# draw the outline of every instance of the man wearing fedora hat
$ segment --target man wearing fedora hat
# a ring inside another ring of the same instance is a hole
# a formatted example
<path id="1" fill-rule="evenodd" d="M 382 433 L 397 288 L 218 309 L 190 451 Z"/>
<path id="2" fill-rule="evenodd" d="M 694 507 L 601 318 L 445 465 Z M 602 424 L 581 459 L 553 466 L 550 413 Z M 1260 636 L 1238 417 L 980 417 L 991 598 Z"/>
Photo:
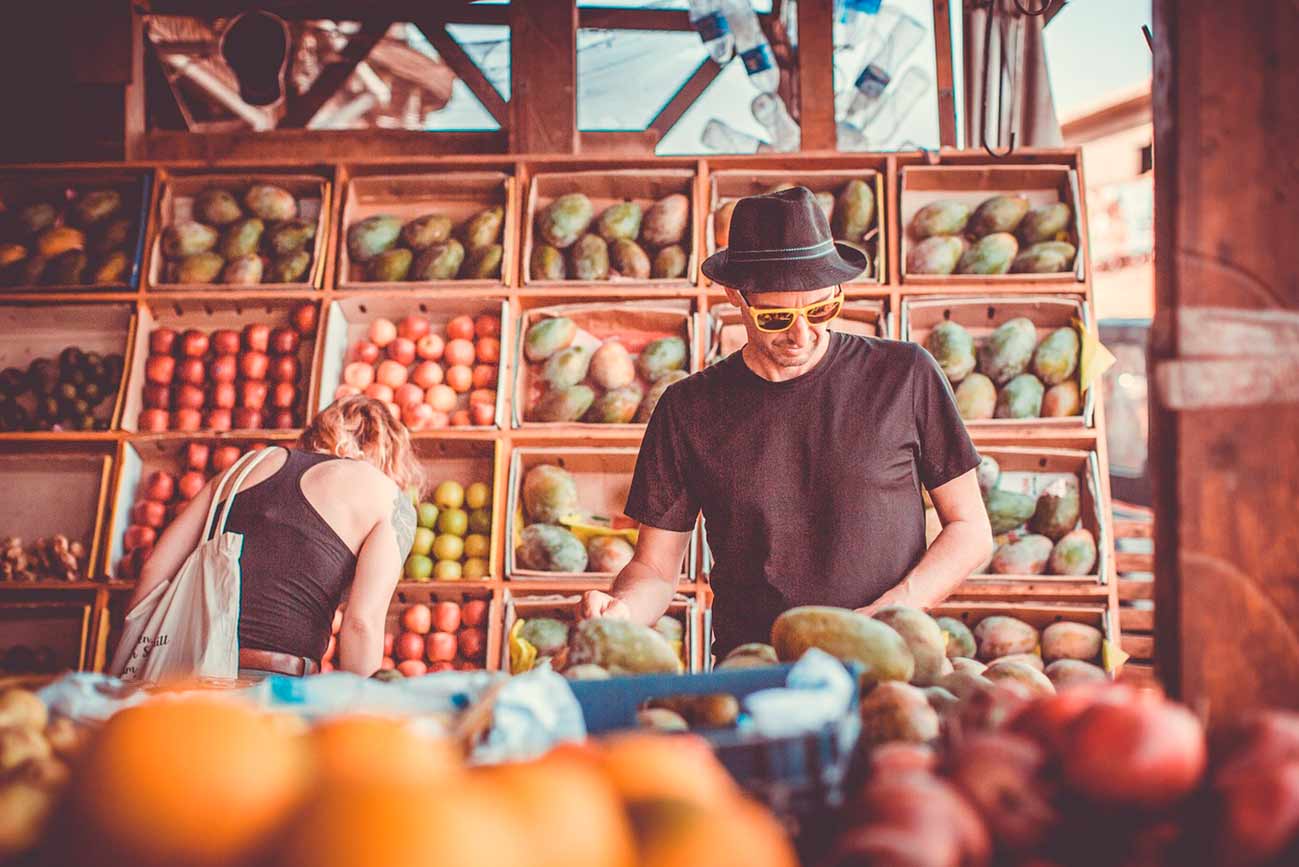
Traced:
<path id="1" fill-rule="evenodd" d="M 643 439 L 625 513 L 642 524 L 634 559 L 620 572 L 609 593 L 589 592 L 580 604 L 580 617 L 624 617 L 650 625 L 664 613 L 673 595 L 690 532 L 702 510 L 715 563 L 713 570 L 715 651 L 719 658 L 745 642 L 768 642 L 773 619 L 790 607 L 813 604 L 855 608 L 867 613 L 894 602 L 927 609 L 943 599 L 991 554 L 993 540 L 974 471 L 980 461 L 955 405 L 950 385 L 932 357 L 917 344 L 829 331 L 843 305 L 841 284 L 862 274 L 867 260 L 859 249 L 833 240 L 825 216 L 809 189 L 798 187 L 739 201 L 732 214 L 729 246 L 704 261 L 703 270 L 743 313 L 749 343 L 725 359 L 667 388 L 652 415 Z M 927 551 L 921 485 L 927 489 L 944 527 Z"/>

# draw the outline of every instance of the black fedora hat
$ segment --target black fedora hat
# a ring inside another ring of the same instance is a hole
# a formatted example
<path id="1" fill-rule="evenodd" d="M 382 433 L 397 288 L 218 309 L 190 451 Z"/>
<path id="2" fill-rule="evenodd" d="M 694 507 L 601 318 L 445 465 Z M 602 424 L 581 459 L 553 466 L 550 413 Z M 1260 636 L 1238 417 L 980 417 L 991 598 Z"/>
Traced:
<path id="1" fill-rule="evenodd" d="M 729 230 L 729 245 L 708 258 L 702 264 L 703 273 L 715 282 L 745 293 L 815 291 L 859 277 L 868 265 L 864 252 L 848 244 L 834 241 L 825 215 L 811 191 L 800 186 L 773 193 L 740 199 L 732 212 Z"/>

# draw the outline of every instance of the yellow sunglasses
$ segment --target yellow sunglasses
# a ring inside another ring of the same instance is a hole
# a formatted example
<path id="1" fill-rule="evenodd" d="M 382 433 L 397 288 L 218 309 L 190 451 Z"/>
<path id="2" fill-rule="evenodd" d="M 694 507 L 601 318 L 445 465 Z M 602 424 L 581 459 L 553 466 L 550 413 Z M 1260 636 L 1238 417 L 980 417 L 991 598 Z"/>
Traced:
<path id="1" fill-rule="evenodd" d="M 806 306 L 782 308 L 763 307 L 757 308 L 749 306 L 748 311 L 758 330 L 767 333 L 779 333 L 790 329 L 800 315 L 805 317 L 809 325 L 815 326 L 824 324 L 836 318 L 841 311 L 844 301 L 843 292 L 838 292 L 832 297 Z"/>

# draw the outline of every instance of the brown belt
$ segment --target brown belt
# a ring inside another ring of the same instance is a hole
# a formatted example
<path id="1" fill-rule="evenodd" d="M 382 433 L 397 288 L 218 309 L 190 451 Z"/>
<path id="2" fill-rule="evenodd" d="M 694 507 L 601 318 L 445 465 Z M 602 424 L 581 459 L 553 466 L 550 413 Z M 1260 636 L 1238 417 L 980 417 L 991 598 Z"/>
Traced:
<path id="1" fill-rule="evenodd" d="M 315 674 L 320 670 L 316 661 L 290 654 L 252 649 L 239 649 L 239 668 L 244 669 L 253 669 L 298 677 Z"/>

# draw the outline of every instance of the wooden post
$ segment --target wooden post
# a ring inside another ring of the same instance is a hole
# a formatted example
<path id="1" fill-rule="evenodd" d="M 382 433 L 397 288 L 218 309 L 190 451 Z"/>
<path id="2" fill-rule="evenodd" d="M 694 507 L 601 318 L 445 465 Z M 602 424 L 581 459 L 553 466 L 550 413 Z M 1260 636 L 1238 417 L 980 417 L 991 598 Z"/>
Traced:
<path id="1" fill-rule="evenodd" d="M 798 63 L 801 140 L 801 151 L 834 151 L 837 146 L 833 76 L 833 4 L 801 2 L 798 7 Z"/>
<path id="2" fill-rule="evenodd" d="M 533 0 L 527 3 L 510 4 L 511 43 L 510 151 L 515 152 L 571 154 L 578 151 L 576 96 L 576 39 L 578 22 L 576 0 Z"/>
<path id="3" fill-rule="evenodd" d="M 1210 0 L 1157 0 L 1154 4 L 1156 203 L 1156 318 L 1150 356 L 1157 388 L 1152 402 L 1151 455 L 1156 497 L 1156 619 L 1159 673 L 1170 690 L 1218 721 L 1264 705 L 1299 707 L 1299 522 L 1295 517 L 1299 494 L 1299 405 L 1293 384 L 1299 375 L 1294 333 L 1299 333 L 1299 278 L 1293 256 L 1286 256 L 1299 215 L 1299 175 L 1293 171 L 1292 141 L 1299 130 L 1299 104 L 1279 96 L 1299 88 L 1299 61 L 1288 48 L 1299 36 L 1299 15 L 1288 4 L 1258 4 L 1242 9 Z"/>

